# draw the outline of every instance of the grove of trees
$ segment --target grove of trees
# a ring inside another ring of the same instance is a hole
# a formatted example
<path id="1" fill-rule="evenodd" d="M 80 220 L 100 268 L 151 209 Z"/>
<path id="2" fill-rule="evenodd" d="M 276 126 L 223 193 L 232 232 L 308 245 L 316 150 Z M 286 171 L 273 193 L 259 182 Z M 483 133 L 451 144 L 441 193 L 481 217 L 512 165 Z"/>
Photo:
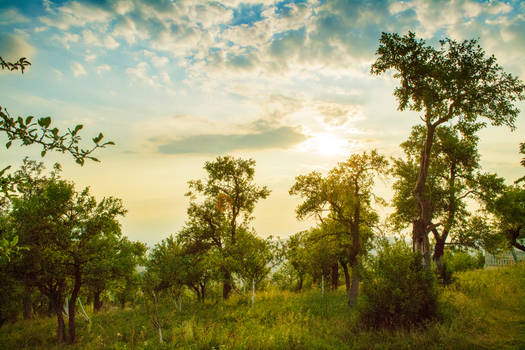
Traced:
<path id="1" fill-rule="evenodd" d="M 130 241 L 123 234 L 119 220 L 127 212 L 121 200 L 113 197 L 95 199 L 88 188 L 78 190 L 72 182 L 62 178 L 60 164 L 47 173 L 43 164 L 26 158 L 18 171 L 1 170 L 2 194 L 0 205 L 0 324 L 21 316 L 54 315 L 57 323 L 57 342 L 75 342 L 77 307 L 90 304 L 94 313 L 115 306 L 123 308 L 141 303 L 147 306 L 162 342 L 162 325 L 157 306 L 162 300 L 181 310 L 184 300 L 193 299 L 202 305 L 229 299 L 233 295 L 250 296 L 253 305 L 257 289 L 280 288 L 298 292 L 306 288 L 337 289 L 343 280 L 350 310 L 359 309 L 362 322 L 373 327 L 413 326 L 435 316 L 437 305 L 436 273 L 445 285 L 451 280 L 450 271 L 480 266 L 480 259 L 470 254 L 474 249 L 492 253 L 513 248 L 525 251 L 525 176 L 508 185 L 499 175 L 482 171 L 478 149 L 479 131 L 490 124 L 514 129 L 519 111 L 515 103 L 524 99 L 525 84 L 498 65 L 494 56 L 487 56 L 476 40 L 458 42 L 445 38 L 436 49 L 410 32 L 404 36 L 383 32 L 371 74 L 380 75 L 392 70 L 401 84 L 394 90 L 399 110 L 417 111 L 421 124 L 414 126 L 401 146 L 402 156 L 389 159 L 375 150 L 353 154 L 325 173 L 317 171 L 297 176 L 288 193 L 301 199 L 295 213 L 299 220 L 314 218 L 315 226 L 282 240 L 254 230 L 253 215 L 256 205 L 270 195 L 270 189 L 255 183 L 255 160 L 221 156 L 204 164 L 205 178 L 189 181 L 187 219 L 180 230 L 148 249 L 144 243 Z M 22 145 L 39 144 L 42 157 L 50 150 L 71 154 L 77 163 L 83 164 L 85 159 L 98 160 L 91 155 L 93 151 L 113 142 L 102 143 L 102 133 L 93 139 L 94 147 L 85 150 L 78 147 L 80 124 L 64 133 L 52 127 L 50 118 L 13 118 L 0 107 L 0 130 L 8 139 L 6 149 L 18 140 Z M 378 209 L 389 204 L 373 192 L 378 179 L 392 181 L 392 214 L 382 224 Z M 29 64 L 24 58 L 12 64 L 1 59 L 1 69 L 26 69 Z M 403 233 L 411 227 L 411 237 L 404 239 Z M 525 142 L 518 150 L 525 155 Z"/>

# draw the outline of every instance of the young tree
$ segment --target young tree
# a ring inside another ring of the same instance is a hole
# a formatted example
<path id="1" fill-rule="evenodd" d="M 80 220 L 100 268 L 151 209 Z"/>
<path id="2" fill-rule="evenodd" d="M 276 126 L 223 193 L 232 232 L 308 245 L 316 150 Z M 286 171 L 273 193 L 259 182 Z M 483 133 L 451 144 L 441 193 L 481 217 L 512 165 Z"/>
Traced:
<path id="1" fill-rule="evenodd" d="M 255 168 L 255 160 L 236 159 L 229 156 L 219 157 L 214 162 L 206 162 L 204 168 L 208 174 L 206 179 L 189 182 L 190 191 L 186 195 L 190 197 L 190 206 L 188 210 L 189 221 L 187 233 L 191 235 L 192 240 L 215 250 L 216 262 L 222 275 L 223 291 L 223 298 L 227 299 L 230 295 L 233 288 L 232 274 L 235 270 L 232 261 L 232 252 L 238 241 L 238 233 L 240 229 L 247 231 L 255 205 L 260 199 L 264 199 L 271 193 L 265 186 L 259 187 L 253 183 Z M 199 204 L 198 199 L 203 199 Z"/>
<path id="2" fill-rule="evenodd" d="M 98 312 L 102 306 L 102 301 L 101 296 L 107 290 L 118 284 L 123 284 L 124 289 L 133 279 L 137 266 L 142 259 L 146 251 L 146 247 L 143 243 L 129 241 L 127 237 L 109 236 L 104 239 L 103 243 L 97 251 L 96 259 L 88 260 L 85 270 L 84 282 L 93 298 L 93 311 Z M 120 297 L 121 304 L 125 303 L 125 298 Z"/>
<path id="3" fill-rule="evenodd" d="M 352 270 L 351 283 L 349 294 L 349 306 L 354 306 L 357 299 L 360 280 L 361 256 L 366 250 L 366 243 L 371 234 L 371 228 L 377 221 L 377 215 L 372 207 L 374 176 L 382 173 L 387 169 L 388 161 L 374 150 L 369 153 L 353 154 L 347 161 L 340 163 L 324 178 L 318 171 L 296 177 L 296 182 L 290 190 L 290 194 L 298 195 L 305 200 L 297 207 L 297 215 L 299 219 L 312 215 L 318 218 L 323 223 L 326 217 L 335 222 L 341 230 L 340 234 L 345 235 L 350 243 L 348 249 L 348 261 Z"/>
<path id="4" fill-rule="evenodd" d="M 378 75 L 391 69 L 395 70 L 394 77 L 400 79 L 401 85 L 395 89 L 394 94 L 399 101 L 398 110 L 409 110 L 420 112 L 424 130 L 424 141 L 421 147 L 416 181 L 413 191 L 417 204 L 417 214 L 413 220 L 413 239 L 415 248 L 423 254 L 425 267 L 430 268 L 430 248 L 428 235 L 432 228 L 432 202 L 425 192 L 436 129 L 445 123 L 452 123 L 462 132 L 478 124 L 485 125 L 484 119 L 494 125 L 506 125 L 513 129 L 519 111 L 514 105 L 514 101 L 523 100 L 525 85 L 517 78 L 507 73 L 497 64 L 494 56 L 486 57 L 485 53 L 476 40 L 457 42 L 448 38 L 439 42 L 441 46 L 437 49 L 416 38 L 414 33 L 410 32 L 404 36 L 393 33 L 382 33 L 377 54 L 379 56 L 371 68 L 371 73 Z"/>

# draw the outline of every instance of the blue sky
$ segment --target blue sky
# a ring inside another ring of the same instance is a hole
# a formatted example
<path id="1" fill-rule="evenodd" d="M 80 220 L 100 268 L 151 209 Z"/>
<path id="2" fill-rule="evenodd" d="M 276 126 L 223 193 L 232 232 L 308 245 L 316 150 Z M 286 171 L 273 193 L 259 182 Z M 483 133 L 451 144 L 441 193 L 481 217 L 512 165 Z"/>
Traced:
<path id="1" fill-rule="evenodd" d="M 123 222 L 124 230 L 131 238 L 153 243 L 179 230 L 185 219 L 187 181 L 203 176 L 202 163 L 221 154 L 255 158 L 257 182 L 269 186 L 273 194 L 256 208 L 255 226 L 259 234 L 286 236 L 309 225 L 296 221 L 294 211 L 297 201 L 287 194 L 295 176 L 316 169 L 325 171 L 352 153 L 376 148 L 388 156 L 400 155 L 399 145 L 418 121 L 416 113 L 398 112 L 392 92 L 397 83 L 391 76 L 373 77 L 369 73 L 381 31 L 404 33 L 410 30 L 433 44 L 446 36 L 458 40 L 477 38 L 489 54 L 494 54 L 505 70 L 525 79 L 525 2 L 456 0 L 452 1 L 307 1 L 231 1 L 4 1 L 0 2 L 0 55 L 6 59 L 28 56 L 33 65 L 24 75 L 8 72 L 0 73 L 0 104 L 16 115 L 50 116 L 62 128 L 83 122 L 85 139 L 101 131 L 118 145 L 97 154 L 103 162 L 79 167 L 63 155 L 46 156 L 44 160 L 49 167 L 55 160 L 63 163 L 65 176 L 82 186 L 90 185 L 96 196 L 115 195 L 124 199 L 129 211 Z M 488 128 L 481 133 L 480 149 L 485 170 L 497 172 L 511 181 L 524 173 L 519 166 L 518 143 L 524 141 L 525 122 L 519 117 L 515 133 L 503 128 Z M 13 148 L 2 153 L 1 164 L 18 164 L 26 154 L 38 159 L 38 150 L 30 148 Z M 388 199 L 390 195 L 387 183 L 378 185 L 378 191 Z"/>

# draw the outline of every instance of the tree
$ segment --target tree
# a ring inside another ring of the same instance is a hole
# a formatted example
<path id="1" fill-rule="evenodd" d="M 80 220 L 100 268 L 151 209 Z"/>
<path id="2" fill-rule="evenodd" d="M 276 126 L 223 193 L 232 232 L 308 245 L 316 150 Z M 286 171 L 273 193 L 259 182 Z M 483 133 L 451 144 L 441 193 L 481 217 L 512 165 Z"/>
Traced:
<path id="1" fill-rule="evenodd" d="M 352 270 L 351 285 L 349 293 L 349 306 L 355 305 L 357 299 L 360 280 L 361 256 L 366 250 L 366 243 L 371 234 L 371 229 L 377 221 L 378 217 L 372 207 L 374 175 L 380 174 L 386 170 L 388 163 L 385 158 L 374 150 L 369 153 L 353 154 L 347 161 L 340 163 L 324 178 L 320 173 L 316 172 L 296 177 L 296 182 L 289 191 L 291 195 L 297 195 L 303 198 L 303 202 L 297 207 L 297 215 L 299 219 L 314 215 L 322 223 L 328 218 L 337 223 L 337 228 L 343 231 L 330 233 L 345 236 L 349 243 L 348 252 L 348 262 Z"/>
<path id="2" fill-rule="evenodd" d="M 371 73 L 378 75 L 392 69 L 396 71 L 394 77 L 400 79 L 401 85 L 395 89 L 394 94 L 399 101 L 398 109 L 421 112 L 425 137 L 420 152 L 417 178 L 413 191 L 418 207 L 418 212 L 413 221 L 413 238 L 415 248 L 423 254 L 425 267 L 430 268 L 430 249 L 428 235 L 432 227 L 432 204 L 425 192 L 436 128 L 445 123 L 454 123 L 461 132 L 468 130 L 474 125 L 485 125 L 485 121 L 479 121 L 483 118 L 495 125 L 505 125 L 513 129 L 519 110 L 513 105 L 516 100 L 523 100 L 525 86 L 518 78 L 507 73 L 498 65 L 494 56 L 486 57 L 485 53 L 476 40 L 468 40 L 459 43 L 451 39 L 441 40 L 439 50 L 426 45 L 424 40 L 417 40 L 414 33 L 410 32 L 402 37 L 395 33 L 382 33 L 379 47 L 376 53 L 379 56 L 371 68 Z"/>
<path id="3" fill-rule="evenodd" d="M 505 237 L 510 245 L 525 252 L 525 245 L 519 241 L 525 237 L 525 188 L 514 185 L 506 187 L 504 191 L 492 202 L 488 202 L 486 207 L 489 212 L 493 214 L 495 219 L 494 226 L 498 233 Z"/>
<path id="4" fill-rule="evenodd" d="M 255 168 L 255 161 L 251 159 L 247 160 L 227 156 L 218 158 L 212 162 L 206 162 L 204 168 L 208 175 L 206 179 L 189 182 L 190 191 L 186 195 L 190 197 L 190 206 L 188 210 L 189 219 L 186 232 L 190 235 L 190 239 L 216 252 L 215 261 L 222 275 L 223 291 L 223 298 L 227 299 L 230 295 L 233 288 L 232 274 L 234 270 L 234 264 L 232 260 L 232 253 L 238 242 L 238 235 L 240 230 L 249 231 L 248 227 L 252 219 L 251 215 L 258 201 L 267 197 L 270 192 L 265 186 L 259 187 L 253 183 Z M 198 199 L 203 199 L 199 204 Z"/>
<path id="5" fill-rule="evenodd" d="M 136 268 L 146 251 L 146 247 L 143 243 L 129 241 L 126 237 L 110 236 L 105 238 L 103 243 L 98 250 L 96 259 L 88 260 L 85 271 L 84 283 L 88 288 L 93 298 L 93 310 L 96 312 L 100 310 L 102 306 L 102 301 L 101 296 L 106 290 L 118 284 L 122 284 L 124 291 L 133 280 Z M 122 306 L 126 302 L 125 293 L 120 295 L 120 300 Z"/>
<path id="6" fill-rule="evenodd" d="M 68 294 L 69 340 L 72 344 L 75 340 L 75 312 L 76 302 L 89 265 L 99 258 L 97 253 L 109 242 L 121 235 L 119 223 L 117 217 L 126 213 L 120 200 L 112 197 L 105 198 L 98 202 L 89 193 L 87 188 L 80 192 L 75 191 L 74 184 L 59 178 L 57 172 L 53 172 L 51 176 L 31 177 L 39 172 L 36 166 L 36 173 L 28 173 L 28 178 L 34 178 L 30 182 L 40 184 L 35 187 L 29 187 L 18 197 L 12 199 L 12 213 L 13 229 L 20 238 L 20 244 L 25 247 L 17 264 L 20 279 L 38 288 L 40 292 L 48 297 L 57 317 L 57 341 L 65 341 L 65 323 L 62 315 L 65 298 Z"/>

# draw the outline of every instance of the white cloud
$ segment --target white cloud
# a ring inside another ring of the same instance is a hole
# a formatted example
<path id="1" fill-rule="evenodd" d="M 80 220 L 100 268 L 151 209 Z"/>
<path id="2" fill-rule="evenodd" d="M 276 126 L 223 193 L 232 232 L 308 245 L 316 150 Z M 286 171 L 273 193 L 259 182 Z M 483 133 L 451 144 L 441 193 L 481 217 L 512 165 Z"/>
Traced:
<path id="1" fill-rule="evenodd" d="M 80 76 L 88 74 L 83 66 L 83 65 L 77 62 L 73 62 L 71 68 L 75 77 L 79 77 Z"/>
<path id="2" fill-rule="evenodd" d="M 157 67 L 161 67 L 165 65 L 169 62 L 169 59 L 167 57 L 163 56 L 158 56 L 154 53 L 150 51 L 146 50 L 143 51 L 143 52 L 146 57 L 150 58 L 151 61 L 153 65 Z"/>
<path id="3" fill-rule="evenodd" d="M 63 30 L 67 30 L 71 27 L 84 27 L 89 23 L 108 23 L 112 17 L 112 13 L 98 6 L 74 1 L 63 4 L 55 10 L 51 6 L 51 1 L 44 2 L 48 15 L 40 18 L 40 21 L 46 25 L 56 27 Z"/>
<path id="4" fill-rule="evenodd" d="M 26 16 L 22 15 L 16 8 L 10 8 L 6 10 L 5 10 L 1 13 L 0 14 L 0 25 L 4 25 L 11 24 L 28 22 L 29 20 Z"/>
<path id="5" fill-rule="evenodd" d="M 82 32 L 83 39 L 85 43 L 89 45 L 100 46 L 110 49 L 116 49 L 120 44 L 110 35 L 101 34 L 97 35 L 90 30 L 87 29 Z"/>
<path id="6" fill-rule="evenodd" d="M 79 41 L 80 37 L 78 34 L 70 33 L 63 33 L 55 37 L 68 49 L 70 48 L 69 42 L 70 43 L 76 43 Z"/>
<path id="7" fill-rule="evenodd" d="M 97 74 L 100 75 L 105 72 L 109 72 L 111 70 L 111 66 L 110 66 L 107 64 L 102 64 L 104 65 L 97 66 L 96 69 Z"/>
<path id="8" fill-rule="evenodd" d="M 91 62 L 95 60 L 96 60 L 97 56 L 96 55 L 91 53 L 87 53 L 85 56 L 85 61 L 87 62 Z"/>
<path id="9" fill-rule="evenodd" d="M 156 83 L 148 73 L 149 67 L 148 63 L 146 62 L 141 62 L 134 68 L 130 67 L 126 69 L 126 73 L 130 75 L 135 79 L 133 80 L 138 80 L 152 86 L 158 85 Z"/>

